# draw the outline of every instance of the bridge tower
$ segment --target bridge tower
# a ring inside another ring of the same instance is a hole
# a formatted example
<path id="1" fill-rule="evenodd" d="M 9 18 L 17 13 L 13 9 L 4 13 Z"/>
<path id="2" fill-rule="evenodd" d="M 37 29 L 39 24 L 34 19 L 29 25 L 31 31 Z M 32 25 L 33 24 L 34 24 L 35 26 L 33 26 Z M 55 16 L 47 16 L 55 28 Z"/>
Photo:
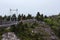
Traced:
<path id="1" fill-rule="evenodd" d="M 18 14 L 18 9 L 10 9 L 10 14 Z M 10 16 L 10 21 L 12 21 L 11 18 Z M 16 20 L 18 20 L 17 18 Z"/>

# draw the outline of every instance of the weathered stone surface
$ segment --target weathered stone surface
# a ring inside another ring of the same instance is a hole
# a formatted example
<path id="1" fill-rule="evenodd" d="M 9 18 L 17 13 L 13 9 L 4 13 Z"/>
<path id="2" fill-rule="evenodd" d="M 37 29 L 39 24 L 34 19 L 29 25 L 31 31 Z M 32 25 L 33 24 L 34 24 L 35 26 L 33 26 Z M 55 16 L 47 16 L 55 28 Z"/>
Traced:
<path id="1" fill-rule="evenodd" d="M 16 35 L 12 32 L 7 32 L 9 33 L 4 33 L 2 36 L 2 40 L 19 40 Z"/>

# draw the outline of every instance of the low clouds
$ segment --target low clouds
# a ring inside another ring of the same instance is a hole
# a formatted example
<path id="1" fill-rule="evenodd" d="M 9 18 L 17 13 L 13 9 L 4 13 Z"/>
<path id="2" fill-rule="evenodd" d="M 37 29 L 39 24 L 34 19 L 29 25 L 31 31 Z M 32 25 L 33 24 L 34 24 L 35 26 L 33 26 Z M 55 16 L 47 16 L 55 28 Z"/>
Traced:
<path id="1" fill-rule="evenodd" d="M 27 13 L 29 13 L 33 15 L 34 13 L 35 15 L 37 11 L 38 13 L 38 11 L 44 14 L 45 15 L 49 15 L 58 14 L 60 11 L 60 7 L 59 3 L 60 5 L 60 0 L 0 0 L 0 10 L 4 12 L 3 13 L 8 15 L 9 11 L 8 9 L 10 8 L 14 9 L 18 8 L 19 9 L 19 13 L 29 14 Z M 2 12 L 0 12 L 0 15 L 2 15 Z"/>

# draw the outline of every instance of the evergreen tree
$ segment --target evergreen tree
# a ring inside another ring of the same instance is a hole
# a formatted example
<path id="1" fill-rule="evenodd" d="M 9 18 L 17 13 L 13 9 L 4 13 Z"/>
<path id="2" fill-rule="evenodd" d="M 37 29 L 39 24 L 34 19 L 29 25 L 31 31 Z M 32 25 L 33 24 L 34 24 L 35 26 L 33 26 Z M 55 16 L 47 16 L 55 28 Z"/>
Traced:
<path id="1" fill-rule="evenodd" d="M 2 20 L 2 16 L 0 16 L 0 20 Z"/>
<path id="2" fill-rule="evenodd" d="M 27 19 L 32 19 L 32 16 L 29 14 L 28 13 Z"/>
<path id="3" fill-rule="evenodd" d="M 14 15 L 13 13 L 12 17 L 12 21 L 16 21 L 17 18 L 15 13 Z"/>
<path id="4" fill-rule="evenodd" d="M 40 20 L 40 14 L 41 13 L 37 12 L 36 19 L 39 20 Z"/>
<path id="5" fill-rule="evenodd" d="M 43 21 L 44 17 L 43 18 L 43 14 L 40 15 L 40 20 Z"/>
<path id="6" fill-rule="evenodd" d="M 7 21 L 7 17 L 6 14 L 3 18 L 3 20 Z"/>
<path id="7" fill-rule="evenodd" d="M 26 18 L 25 14 L 23 17 L 23 20 L 27 19 Z"/>
<path id="8" fill-rule="evenodd" d="M 46 14 L 45 17 L 46 18 L 47 18 Z"/>
<path id="9" fill-rule="evenodd" d="M 43 18 L 43 14 L 41 14 L 38 12 L 37 11 L 36 19 L 39 21 L 43 21 L 44 17 Z"/>
<path id="10" fill-rule="evenodd" d="M 7 21 L 10 21 L 11 20 L 11 16 L 8 16 L 7 19 Z"/>
<path id="11" fill-rule="evenodd" d="M 23 15 L 22 13 L 21 20 L 23 20 Z"/>
<path id="12" fill-rule="evenodd" d="M 18 17 L 18 21 L 22 20 L 21 19 L 21 15 L 19 13 Z"/>
<path id="13" fill-rule="evenodd" d="M 1 15 L 0 18 L 0 24 L 2 24 L 2 20 L 3 20 Z"/>

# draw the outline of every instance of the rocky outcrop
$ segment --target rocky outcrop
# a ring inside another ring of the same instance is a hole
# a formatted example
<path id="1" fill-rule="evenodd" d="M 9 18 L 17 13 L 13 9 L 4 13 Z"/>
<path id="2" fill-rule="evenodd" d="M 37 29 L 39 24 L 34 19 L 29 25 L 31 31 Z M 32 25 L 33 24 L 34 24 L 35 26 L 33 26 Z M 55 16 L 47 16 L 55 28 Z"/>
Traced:
<path id="1" fill-rule="evenodd" d="M 12 32 L 7 32 L 9 33 L 4 33 L 2 36 L 2 40 L 19 40 L 16 35 Z"/>

